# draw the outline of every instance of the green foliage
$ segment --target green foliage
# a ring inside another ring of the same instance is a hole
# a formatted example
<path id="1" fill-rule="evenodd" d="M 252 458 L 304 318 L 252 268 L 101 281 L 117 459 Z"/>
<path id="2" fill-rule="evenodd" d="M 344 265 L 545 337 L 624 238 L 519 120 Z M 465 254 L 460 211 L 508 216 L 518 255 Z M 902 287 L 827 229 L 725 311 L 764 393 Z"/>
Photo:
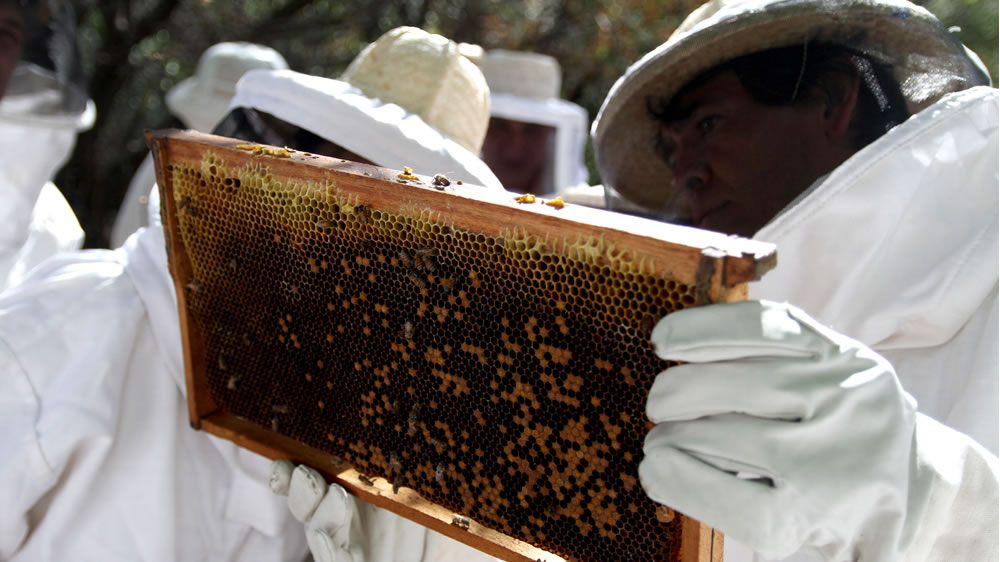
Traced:
<path id="1" fill-rule="evenodd" d="M 88 234 L 87 246 L 106 246 L 113 220 L 134 170 L 147 152 L 142 132 L 175 124 L 163 101 L 168 90 L 193 73 L 199 56 L 206 48 L 220 41 L 249 41 L 269 45 L 283 54 L 294 70 L 336 78 L 363 46 L 389 29 L 403 24 L 421 27 L 459 41 L 476 43 L 486 47 L 539 51 L 556 57 L 563 66 L 562 97 L 584 106 L 593 119 L 609 89 L 630 64 L 664 41 L 683 18 L 701 2 L 697 0 L 358 0 L 75 0 L 83 60 L 91 80 L 91 95 L 99 111 L 96 126 L 79 137 L 75 153 L 57 179 Z M 961 26 L 959 37 L 980 54 L 996 80 L 997 74 L 997 0 L 926 0 L 925 5 L 950 26 Z M 593 183 L 600 181 L 591 167 Z"/>

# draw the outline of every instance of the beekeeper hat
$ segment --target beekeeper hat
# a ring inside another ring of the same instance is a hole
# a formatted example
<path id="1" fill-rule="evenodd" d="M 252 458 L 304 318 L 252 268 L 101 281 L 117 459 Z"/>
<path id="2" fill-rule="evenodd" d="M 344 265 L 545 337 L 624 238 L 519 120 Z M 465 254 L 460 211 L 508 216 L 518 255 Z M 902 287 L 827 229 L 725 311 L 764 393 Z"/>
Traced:
<path id="1" fill-rule="evenodd" d="M 418 116 L 426 123 L 469 151 L 479 154 L 488 124 L 489 108 L 489 91 L 481 72 L 463 54 L 458 44 L 444 37 L 413 27 L 399 27 L 387 32 L 368 46 L 354 59 L 341 77 L 368 97 L 397 105 Z"/>
<path id="2" fill-rule="evenodd" d="M 222 42 L 209 47 L 199 58 L 194 75 L 180 82 L 166 94 L 166 103 L 170 111 L 184 122 L 185 126 L 196 130 L 208 132 L 225 116 L 238 81 L 248 71 L 254 69 L 285 69 L 289 67 L 282 55 L 270 47 L 246 42 Z"/>
<path id="3" fill-rule="evenodd" d="M 654 150 L 658 124 L 648 110 L 647 100 L 668 100 L 684 85 L 704 71 L 729 60 L 763 50 L 806 43 L 837 43 L 869 55 L 877 62 L 890 65 L 913 114 L 948 93 L 991 82 L 980 62 L 928 10 L 904 0 L 712 0 L 693 12 L 665 42 L 633 64 L 611 88 L 592 127 L 596 163 L 604 184 L 629 200 L 648 209 L 665 212 L 672 195 L 671 172 Z"/>
<path id="4" fill-rule="evenodd" d="M 404 27 L 389 31 L 357 56 L 340 80 L 307 75 L 291 71 L 250 71 L 240 81 L 230 107 L 248 107 L 268 113 L 328 140 L 380 166 L 396 169 L 408 166 L 418 173 L 428 175 L 442 173 L 457 180 L 501 189 L 500 181 L 477 155 L 488 125 L 489 99 L 486 83 L 477 67 L 459 54 L 456 43 L 415 28 Z"/>
<path id="5" fill-rule="evenodd" d="M 556 130 L 552 163 L 549 172 L 545 191 L 550 193 L 560 191 L 570 186 L 586 183 L 588 174 L 584 160 L 584 151 L 589 125 L 589 118 L 586 110 L 579 105 L 560 98 L 562 72 L 561 67 L 555 57 L 533 52 L 492 49 L 484 52 L 478 59 L 478 63 L 486 79 L 491 95 L 491 116 L 552 127 Z"/>

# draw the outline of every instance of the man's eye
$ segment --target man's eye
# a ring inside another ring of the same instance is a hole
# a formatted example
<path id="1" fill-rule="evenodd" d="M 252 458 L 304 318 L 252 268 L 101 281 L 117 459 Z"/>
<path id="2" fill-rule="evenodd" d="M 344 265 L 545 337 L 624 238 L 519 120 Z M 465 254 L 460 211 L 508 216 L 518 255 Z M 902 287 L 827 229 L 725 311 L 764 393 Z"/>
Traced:
<path id="1" fill-rule="evenodd" d="M 701 118 L 697 123 L 697 127 L 698 131 L 704 134 L 710 132 L 714 130 L 718 122 L 719 117 L 716 115 L 711 115 Z"/>

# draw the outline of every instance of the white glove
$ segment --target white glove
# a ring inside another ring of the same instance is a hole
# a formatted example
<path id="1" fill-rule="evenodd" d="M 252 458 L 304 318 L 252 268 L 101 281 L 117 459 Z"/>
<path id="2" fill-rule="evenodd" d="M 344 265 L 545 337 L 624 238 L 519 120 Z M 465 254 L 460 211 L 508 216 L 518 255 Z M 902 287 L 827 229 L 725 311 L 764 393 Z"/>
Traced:
<path id="1" fill-rule="evenodd" d="M 803 549 L 814 550 L 825 560 L 897 561 L 909 544 L 926 502 L 932 476 L 915 453 L 915 401 L 903 391 L 890 363 L 863 345 L 824 327 L 797 308 L 780 303 L 749 301 L 681 310 L 662 319 L 652 332 L 652 341 L 660 358 L 685 362 L 658 375 L 650 391 L 646 414 L 656 425 L 647 436 L 638 475 L 649 497 L 722 531 L 768 557 L 785 557 Z"/>
<path id="2" fill-rule="evenodd" d="M 294 517 L 304 523 L 307 542 L 315 562 L 354 562 L 354 558 L 347 547 L 352 511 L 346 491 L 337 484 L 328 485 L 323 476 L 313 469 L 303 465 L 295 467 L 290 461 L 284 460 L 273 461 L 269 485 L 274 493 L 288 496 L 288 507 Z"/>

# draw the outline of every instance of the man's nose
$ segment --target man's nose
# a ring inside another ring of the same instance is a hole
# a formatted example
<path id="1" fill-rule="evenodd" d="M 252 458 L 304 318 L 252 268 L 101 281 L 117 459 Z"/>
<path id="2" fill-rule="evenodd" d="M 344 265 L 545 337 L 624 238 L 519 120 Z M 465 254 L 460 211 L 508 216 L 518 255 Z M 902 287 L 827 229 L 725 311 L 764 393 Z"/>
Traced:
<path id="1" fill-rule="evenodd" d="M 691 142 L 684 139 L 677 139 L 669 163 L 673 176 L 674 189 L 698 190 L 708 183 L 708 168 L 706 164 L 703 151 L 697 142 Z"/>

